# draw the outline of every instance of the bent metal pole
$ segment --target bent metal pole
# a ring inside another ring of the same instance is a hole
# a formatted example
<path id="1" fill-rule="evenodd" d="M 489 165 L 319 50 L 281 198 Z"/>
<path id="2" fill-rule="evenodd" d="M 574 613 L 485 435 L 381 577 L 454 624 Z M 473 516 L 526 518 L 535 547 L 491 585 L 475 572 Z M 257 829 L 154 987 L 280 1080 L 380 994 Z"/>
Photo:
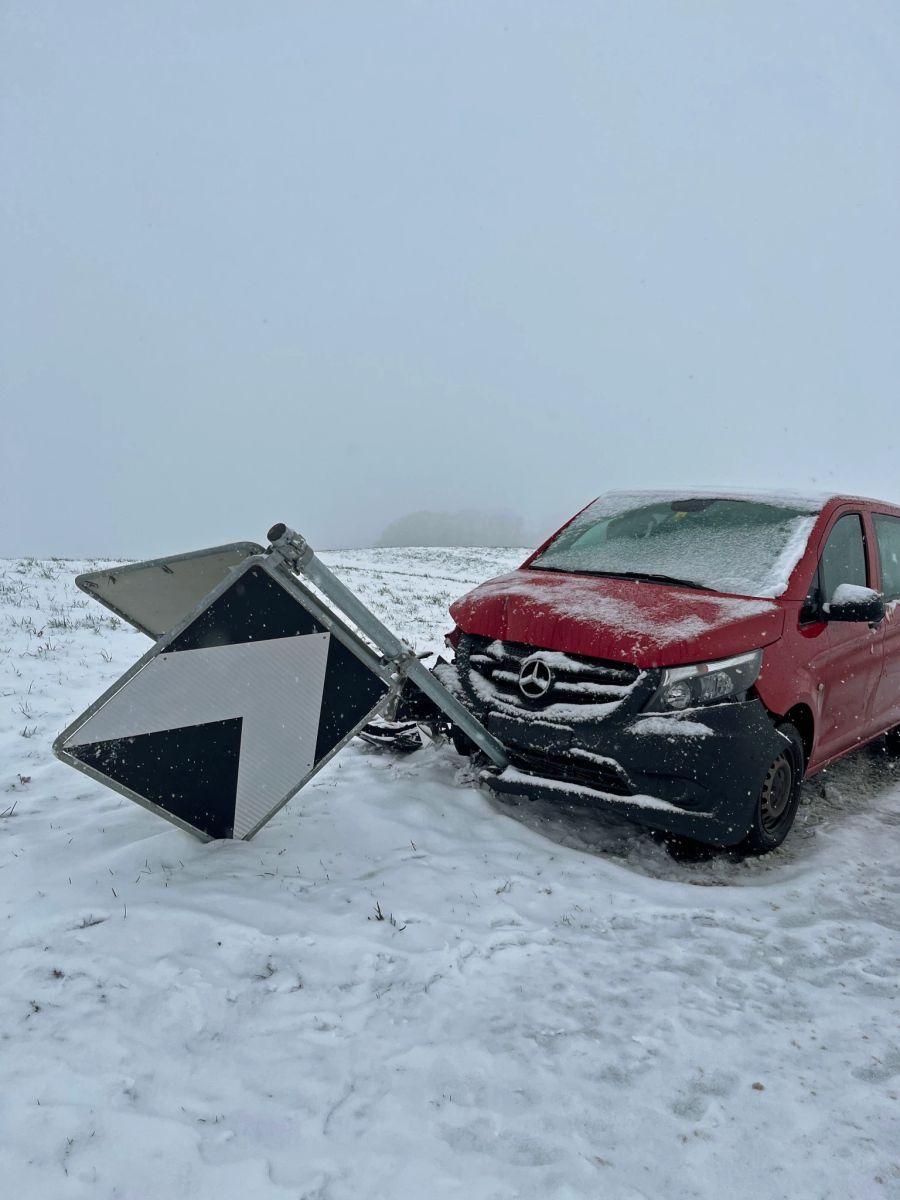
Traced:
<path id="1" fill-rule="evenodd" d="M 268 536 L 272 553 L 277 554 L 290 570 L 303 575 L 360 629 L 396 667 L 398 674 L 410 678 L 498 767 L 508 766 L 508 757 L 504 747 L 485 727 L 429 670 L 410 647 L 389 630 L 321 561 L 303 537 L 281 522 L 269 529 Z"/>

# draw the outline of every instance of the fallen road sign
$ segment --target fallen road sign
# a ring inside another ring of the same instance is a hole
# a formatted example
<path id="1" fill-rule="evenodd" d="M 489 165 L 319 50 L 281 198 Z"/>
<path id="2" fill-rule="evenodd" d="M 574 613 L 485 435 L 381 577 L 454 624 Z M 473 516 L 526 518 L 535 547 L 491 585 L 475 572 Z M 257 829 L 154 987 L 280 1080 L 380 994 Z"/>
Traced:
<path id="1" fill-rule="evenodd" d="M 180 826 L 207 839 L 252 837 L 321 767 L 395 698 L 408 679 L 500 768 L 509 762 L 504 747 L 420 660 L 412 648 L 400 640 L 320 561 L 304 538 L 282 523 L 269 530 L 270 546 L 263 552 L 252 543 L 238 543 L 79 577 L 79 585 L 144 632 L 158 638 L 156 645 L 56 739 L 53 752 L 63 761 Z M 170 633 L 158 632 L 164 616 L 179 617 Z M 215 579 L 215 586 L 186 613 L 184 607 Z"/>
<path id="2" fill-rule="evenodd" d="M 60 735 L 53 748 L 62 760 L 180 826 L 207 838 L 250 838 L 366 723 L 381 711 L 388 699 L 393 668 L 283 568 L 280 558 L 261 554 L 243 559 L 199 605 Z"/>

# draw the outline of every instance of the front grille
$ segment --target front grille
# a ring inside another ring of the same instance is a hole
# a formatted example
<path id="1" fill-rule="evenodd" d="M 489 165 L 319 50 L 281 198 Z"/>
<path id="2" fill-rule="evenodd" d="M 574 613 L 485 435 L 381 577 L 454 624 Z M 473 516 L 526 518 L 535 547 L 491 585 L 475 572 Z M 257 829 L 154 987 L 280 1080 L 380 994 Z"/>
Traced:
<path id="1" fill-rule="evenodd" d="M 460 660 L 463 670 L 467 667 L 473 689 L 483 702 L 500 704 L 521 711 L 539 711 L 558 705 L 603 706 L 617 705 L 626 697 L 641 676 L 640 670 L 632 664 L 613 662 L 557 652 L 517 643 L 499 641 L 473 635 L 464 635 L 460 645 Z M 524 697 L 519 687 L 519 672 L 525 660 L 537 658 L 551 669 L 553 680 L 548 692 L 537 700 Z"/>
<path id="2" fill-rule="evenodd" d="M 552 753 L 535 753 L 516 747 L 508 747 L 510 761 L 513 766 L 535 776 L 586 786 L 607 793 L 620 796 L 630 796 L 636 793 L 618 763 L 583 751 L 576 750 Z"/>

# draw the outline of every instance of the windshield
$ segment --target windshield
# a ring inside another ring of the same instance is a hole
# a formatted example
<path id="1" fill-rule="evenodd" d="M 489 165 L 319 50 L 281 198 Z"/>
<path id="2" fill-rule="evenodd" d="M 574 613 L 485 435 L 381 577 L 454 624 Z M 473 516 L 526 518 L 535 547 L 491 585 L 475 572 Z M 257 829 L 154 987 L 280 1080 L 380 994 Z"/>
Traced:
<path id="1" fill-rule="evenodd" d="M 531 564 L 532 569 L 667 580 L 737 595 L 773 597 L 781 594 L 803 551 L 815 520 L 808 506 L 796 507 L 779 502 L 718 498 L 643 498 L 611 495 L 599 498 L 572 522 Z"/>

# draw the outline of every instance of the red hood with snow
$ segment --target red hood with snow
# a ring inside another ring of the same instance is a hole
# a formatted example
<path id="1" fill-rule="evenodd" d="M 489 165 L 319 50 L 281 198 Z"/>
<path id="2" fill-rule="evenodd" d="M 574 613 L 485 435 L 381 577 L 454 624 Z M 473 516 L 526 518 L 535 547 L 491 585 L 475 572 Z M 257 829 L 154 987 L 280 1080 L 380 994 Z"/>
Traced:
<path id="1" fill-rule="evenodd" d="M 735 597 L 678 586 L 606 577 L 520 569 L 482 584 L 452 604 L 449 612 L 463 632 L 569 653 L 631 663 L 642 668 L 670 666 L 726 658 L 767 645 L 780 638 L 785 616 L 779 604 L 772 600 Z"/>

